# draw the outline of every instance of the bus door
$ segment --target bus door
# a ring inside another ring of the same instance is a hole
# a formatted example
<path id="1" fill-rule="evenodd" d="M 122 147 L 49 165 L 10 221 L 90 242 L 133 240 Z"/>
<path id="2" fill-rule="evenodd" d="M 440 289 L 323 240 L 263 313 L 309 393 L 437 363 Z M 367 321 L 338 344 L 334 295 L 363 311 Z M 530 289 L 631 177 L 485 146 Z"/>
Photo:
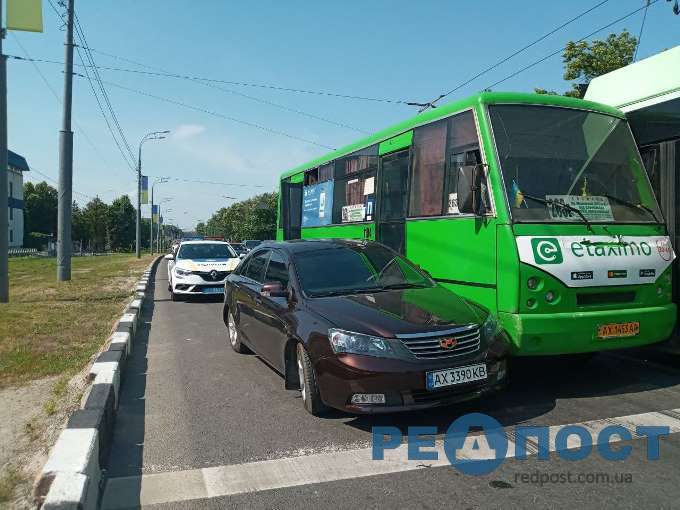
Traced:
<path id="1" fill-rule="evenodd" d="M 283 224 L 283 232 L 284 240 L 301 239 L 302 194 L 303 182 L 293 183 L 284 181 L 282 184 L 282 202 Z"/>
<path id="2" fill-rule="evenodd" d="M 408 149 L 381 156 L 379 174 L 379 180 L 376 240 L 388 246 L 401 254 L 405 254 L 405 219 L 407 214 L 408 200 L 409 151 Z"/>

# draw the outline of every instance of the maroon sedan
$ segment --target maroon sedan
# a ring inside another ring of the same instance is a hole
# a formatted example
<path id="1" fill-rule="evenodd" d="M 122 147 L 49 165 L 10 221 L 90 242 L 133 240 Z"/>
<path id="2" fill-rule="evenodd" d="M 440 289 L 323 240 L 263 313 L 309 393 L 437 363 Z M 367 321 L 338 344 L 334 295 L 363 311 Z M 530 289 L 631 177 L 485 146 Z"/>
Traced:
<path id="1" fill-rule="evenodd" d="M 300 390 L 306 410 L 316 415 L 331 407 L 355 413 L 367 413 L 426 408 L 474 398 L 501 387 L 506 373 L 507 340 L 499 331 L 492 315 L 434 282 L 429 276 L 392 250 L 375 242 L 344 240 L 300 240 L 278 243 L 265 243 L 254 249 L 225 282 L 224 318 L 232 348 L 240 353 L 252 350 L 283 375 L 286 389 Z"/>

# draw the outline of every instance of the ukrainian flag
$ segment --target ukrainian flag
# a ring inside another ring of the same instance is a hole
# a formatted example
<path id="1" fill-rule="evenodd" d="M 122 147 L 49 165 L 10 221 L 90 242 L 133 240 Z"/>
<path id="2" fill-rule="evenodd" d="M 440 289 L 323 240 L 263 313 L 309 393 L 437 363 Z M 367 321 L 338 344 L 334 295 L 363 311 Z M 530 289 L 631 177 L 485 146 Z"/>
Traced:
<path id="1" fill-rule="evenodd" d="M 524 201 L 524 196 L 516 182 L 514 180 L 512 181 L 511 192 L 513 199 L 514 207 L 519 208 Z"/>

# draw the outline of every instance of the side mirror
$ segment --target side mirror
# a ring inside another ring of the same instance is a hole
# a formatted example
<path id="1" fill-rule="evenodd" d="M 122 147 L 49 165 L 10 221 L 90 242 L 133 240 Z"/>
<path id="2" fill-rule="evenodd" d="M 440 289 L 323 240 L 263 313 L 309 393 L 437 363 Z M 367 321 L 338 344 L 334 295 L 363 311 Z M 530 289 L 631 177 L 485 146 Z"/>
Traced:
<path id="1" fill-rule="evenodd" d="M 246 254 L 244 253 L 240 253 L 238 256 L 241 260 L 245 258 Z"/>
<path id="2" fill-rule="evenodd" d="M 280 282 L 268 282 L 264 283 L 261 289 L 260 294 L 265 297 L 288 297 L 289 295 L 288 290 L 284 289 Z"/>
<path id="3" fill-rule="evenodd" d="M 165 260 L 174 260 L 174 254 L 169 253 L 171 254 L 166 254 L 164 257 Z"/>
<path id="4" fill-rule="evenodd" d="M 458 174 L 457 188 L 458 208 L 460 213 L 467 214 L 483 215 L 486 211 L 483 195 L 484 180 L 484 169 L 483 165 L 470 165 L 459 167 Z"/>

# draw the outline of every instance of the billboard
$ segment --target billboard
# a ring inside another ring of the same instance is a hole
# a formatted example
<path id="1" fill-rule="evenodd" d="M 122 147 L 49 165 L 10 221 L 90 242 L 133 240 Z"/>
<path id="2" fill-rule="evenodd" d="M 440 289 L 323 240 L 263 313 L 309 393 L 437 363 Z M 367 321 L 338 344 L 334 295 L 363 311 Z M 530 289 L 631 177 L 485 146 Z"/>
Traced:
<path id="1" fill-rule="evenodd" d="M 320 183 L 303 187 L 302 222 L 302 227 L 310 227 L 332 224 L 333 186 L 333 181 L 327 181 Z"/>

